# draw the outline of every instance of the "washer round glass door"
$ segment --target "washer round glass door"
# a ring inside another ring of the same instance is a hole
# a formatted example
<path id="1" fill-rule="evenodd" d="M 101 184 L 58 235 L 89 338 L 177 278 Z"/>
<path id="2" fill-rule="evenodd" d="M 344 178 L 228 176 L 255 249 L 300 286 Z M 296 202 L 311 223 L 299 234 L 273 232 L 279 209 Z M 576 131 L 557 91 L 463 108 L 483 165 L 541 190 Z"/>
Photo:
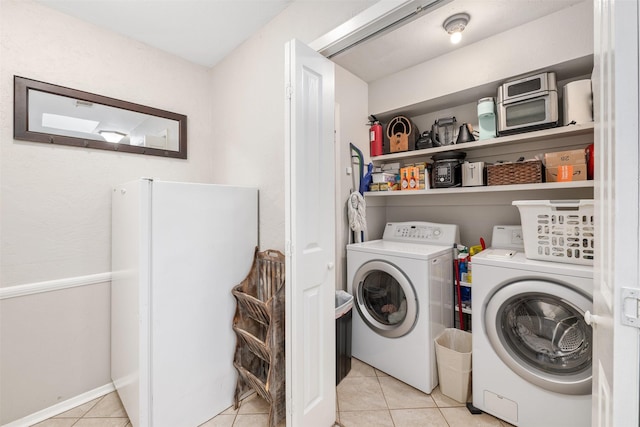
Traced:
<path id="1" fill-rule="evenodd" d="M 404 336 L 412 330 L 417 320 L 418 314 L 417 296 L 413 287 L 404 273 L 392 264 L 382 261 L 369 261 L 361 266 L 356 273 L 352 285 L 352 289 L 355 300 L 355 304 L 364 322 L 375 332 L 385 337 L 394 338 Z"/>
<path id="2" fill-rule="evenodd" d="M 521 280 L 507 285 L 498 290 L 489 300 L 483 318 L 488 338 L 497 354 L 506 365 L 522 378 L 547 390 L 563 394 L 576 395 L 591 394 L 592 360 L 592 329 L 584 320 L 583 314 L 592 308 L 592 301 L 584 295 L 562 284 L 540 280 Z"/>

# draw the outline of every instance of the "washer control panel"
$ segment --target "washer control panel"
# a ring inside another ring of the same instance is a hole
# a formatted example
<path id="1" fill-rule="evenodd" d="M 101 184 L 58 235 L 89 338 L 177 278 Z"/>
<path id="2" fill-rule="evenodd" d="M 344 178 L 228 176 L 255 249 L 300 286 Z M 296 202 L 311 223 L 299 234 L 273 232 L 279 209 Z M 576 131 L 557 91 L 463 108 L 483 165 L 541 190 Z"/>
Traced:
<path id="1" fill-rule="evenodd" d="M 409 222 L 387 223 L 383 235 L 383 240 L 427 244 L 448 245 L 452 245 L 459 242 L 459 230 L 457 225 L 451 224 L 443 224 L 413 221 Z"/>

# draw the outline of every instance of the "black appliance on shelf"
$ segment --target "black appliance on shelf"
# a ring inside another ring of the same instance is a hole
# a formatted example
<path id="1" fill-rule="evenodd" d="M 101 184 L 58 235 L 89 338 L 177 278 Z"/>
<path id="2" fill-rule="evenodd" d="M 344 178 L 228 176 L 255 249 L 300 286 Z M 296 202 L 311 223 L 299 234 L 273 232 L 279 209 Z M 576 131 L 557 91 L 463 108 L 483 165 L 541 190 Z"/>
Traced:
<path id="1" fill-rule="evenodd" d="M 433 156 L 432 183 L 433 188 L 442 188 L 457 187 L 462 185 L 462 175 L 461 170 L 463 161 L 466 156 L 466 153 L 461 151 L 456 151 L 454 152 L 450 152 L 440 153 Z"/>

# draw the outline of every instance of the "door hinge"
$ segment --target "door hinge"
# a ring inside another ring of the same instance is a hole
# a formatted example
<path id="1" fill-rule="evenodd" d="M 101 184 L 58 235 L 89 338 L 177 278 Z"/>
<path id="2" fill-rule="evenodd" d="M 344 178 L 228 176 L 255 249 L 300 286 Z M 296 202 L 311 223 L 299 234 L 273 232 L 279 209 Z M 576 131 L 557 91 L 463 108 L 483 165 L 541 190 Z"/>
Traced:
<path id="1" fill-rule="evenodd" d="M 639 328 L 640 328 L 640 289 L 628 288 L 622 288 L 622 324 Z"/>
<path id="2" fill-rule="evenodd" d="M 291 255 L 292 257 L 293 248 L 293 244 L 292 246 L 291 241 L 287 240 L 286 242 L 285 240 L 285 255 L 290 257 Z"/>
<path id="3" fill-rule="evenodd" d="M 291 85 L 287 85 L 285 88 L 285 95 L 286 99 L 291 99 L 293 90 Z"/>

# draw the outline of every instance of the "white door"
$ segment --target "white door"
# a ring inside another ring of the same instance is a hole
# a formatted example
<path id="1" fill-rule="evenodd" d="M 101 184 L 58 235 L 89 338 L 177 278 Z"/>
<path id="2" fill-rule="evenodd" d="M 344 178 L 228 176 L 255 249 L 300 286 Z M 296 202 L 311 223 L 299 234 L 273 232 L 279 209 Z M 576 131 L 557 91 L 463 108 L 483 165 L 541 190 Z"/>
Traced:
<path id="1" fill-rule="evenodd" d="M 334 64 L 301 42 L 293 40 L 285 46 L 285 83 L 286 87 L 285 118 L 285 187 L 286 300 L 287 425 L 294 427 L 332 426 L 335 420 L 335 280 L 334 267 L 335 263 L 334 126 Z"/>
<path id="2" fill-rule="evenodd" d="M 595 50 L 593 79 L 595 128 L 595 172 L 596 256 L 594 291 L 594 311 L 596 315 L 594 325 L 593 398 L 593 426 L 639 426 L 639 386 L 638 329 L 623 324 L 624 287 L 638 290 L 639 247 L 638 126 L 638 44 L 638 2 L 632 1 L 595 0 L 594 4 Z M 629 313 L 637 320 L 638 303 L 628 299 L 628 306 L 635 306 L 635 313 Z"/>

